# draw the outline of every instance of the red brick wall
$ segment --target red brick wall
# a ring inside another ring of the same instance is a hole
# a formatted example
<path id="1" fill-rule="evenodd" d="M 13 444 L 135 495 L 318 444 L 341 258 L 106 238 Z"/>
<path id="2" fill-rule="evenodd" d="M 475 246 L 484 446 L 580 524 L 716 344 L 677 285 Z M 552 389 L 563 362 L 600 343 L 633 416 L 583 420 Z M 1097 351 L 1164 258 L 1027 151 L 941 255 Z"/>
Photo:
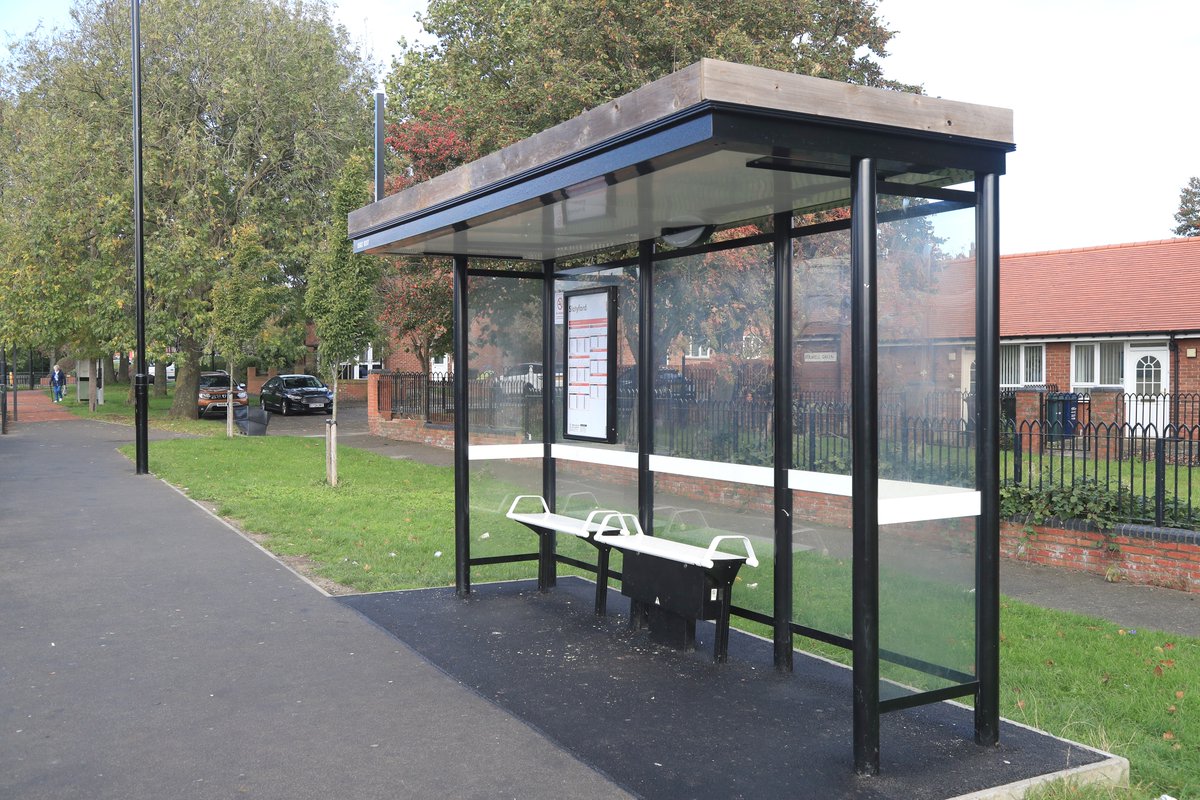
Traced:
<path id="1" fill-rule="evenodd" d="M 1181 393 L 1200 392 L 1200 339 L 1179 339 L 1177 354 L 1173 354 L 1172 361 L 1177 358 L 1178 374 L 1178 384 L 1175 388 Z M 1196 355 L 1188 356 L 1189 349 L 1194 351 Z M 1172 373 L 1172 380 L 1173 386 L 1176 379 Z M 1172 369 L 1177 365 L 1172 364 Z"/>
<path id="2" fill-rule="evenodd" d="M 1023 524 L 1007 521 L 1001 525 L 1001 550 L 1004 557 L 1102 575 L 1109 579 L 1158 586 L 1200 593 L 1200 537 L 1191 532 L 1172 531 L 1166 534 L 1178 541 L 1165 541 L 1119 532 L 1107 536 L 1095 530 L 1078 530 L 1052 526 L 1034 526 L 1029 533 Z"/>
<path id="3" fill-rule="evenodd" d="M 1067 342 L 1053 342 L 1045 344 L 1045 372 L 1044 383 L 1057 385 L 1061 391 L 1069 391 L 1071 387 L 1071 352 L 1072 344 Z"/>

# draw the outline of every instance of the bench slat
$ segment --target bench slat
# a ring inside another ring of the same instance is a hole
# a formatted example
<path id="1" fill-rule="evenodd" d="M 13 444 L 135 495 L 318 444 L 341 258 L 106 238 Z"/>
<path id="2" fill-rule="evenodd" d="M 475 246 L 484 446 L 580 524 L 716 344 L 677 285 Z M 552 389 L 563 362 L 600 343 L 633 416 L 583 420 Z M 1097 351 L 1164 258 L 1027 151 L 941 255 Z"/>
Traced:
<path id="1" fill-rule="evenodd" d="M 602 532 L 615 532 L 620 530 L 610 526 L 553 513 L 543 512 L 539 513 L 508 513 L 508 517 L 520 523 L 576 536 L 582 538 L 586 538 L 592 534 L 598 534 Z"/>
<path id="2" fill-rule="evenodd" d="M 747 556 L 715 551 L 711 552 L 706 548 L 643 534 L 626 535 L 606 533 L 596 535 L 597 541 L 602 542 L 618 549 L 633 551 L 655 556 L 687 564 L 706 567 L 711 566 L 714 560 L 734 560 L 745 561 Z"/>

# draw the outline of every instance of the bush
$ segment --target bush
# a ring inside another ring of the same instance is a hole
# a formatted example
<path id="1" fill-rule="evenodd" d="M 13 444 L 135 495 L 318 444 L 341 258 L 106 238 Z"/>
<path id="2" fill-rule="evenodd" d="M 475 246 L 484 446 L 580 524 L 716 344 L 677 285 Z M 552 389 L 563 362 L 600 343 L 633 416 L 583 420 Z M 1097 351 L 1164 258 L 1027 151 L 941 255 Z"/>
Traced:
<path id="1" fill-rule="evenodd" d="M 1086 479 L 1063 485 L 1038 487 L 1008 484 L 1002 486 L 1000 492 L 1000 513 L 1003 518 L 1020 518 L 1023 522 L 1040 525 L 1052 517 L 1063 519 L 1077 519 L 1093 523 L 1101 530 L 1111 530 L 1120 518 L 1120 503 L 1118 494 L 1093 479 Z"/>

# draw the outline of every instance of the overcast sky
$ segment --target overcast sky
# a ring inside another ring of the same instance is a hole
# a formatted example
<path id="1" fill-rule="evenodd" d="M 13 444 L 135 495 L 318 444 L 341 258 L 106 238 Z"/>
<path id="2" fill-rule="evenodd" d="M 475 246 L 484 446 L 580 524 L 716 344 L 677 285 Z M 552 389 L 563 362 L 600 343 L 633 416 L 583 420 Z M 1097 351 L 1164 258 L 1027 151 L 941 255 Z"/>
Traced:
<path id="1" fill-rule="evenodd" d="M 1195 100 L 1195 54 L 1200 52 L 1200 2 L 1188 0 L 880 0 L 879 15 L 896 32 L 883 67 L 890 78 L 923 85 L 929 95 L 1014 109 L 1017 146 L 1001 184 L 1001 243 L 1004 254 L 1170 238 L 1182 186 L 1200 171 L 1200 103 Z M 355 40 L 386 67 L 400 36 L 412 40 L 421 34 L 413 16 L 425 7 L 425 0 L 340 0 L 337 15 Z M 33 29 L 41 18 L 51 27 L 69 24 L 69 0 L 0 0 L 0 32 L 20 35 Z"/>

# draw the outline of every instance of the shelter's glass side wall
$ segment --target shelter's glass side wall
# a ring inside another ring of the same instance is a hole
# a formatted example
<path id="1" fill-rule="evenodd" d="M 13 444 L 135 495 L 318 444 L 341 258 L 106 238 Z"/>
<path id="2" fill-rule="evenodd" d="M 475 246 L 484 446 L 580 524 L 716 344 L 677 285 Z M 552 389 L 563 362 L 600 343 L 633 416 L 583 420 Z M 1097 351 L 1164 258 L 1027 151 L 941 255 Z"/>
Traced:
<path id="1" fill-rule="evenodd" d="M 852 559 L 850 476 L 851 464 L 850 338 L 850 237 L 848 229 L 800 237 L 793 244 L 793 434 L 792 447 L 793 487 L 793 621 L 805 627 L 848 638 L 852 635 L 851 563 Z M 830 484 L 811 479 L 813 473 L 843 482 L 844 494 L 830 494 Z"/>
<path id="2" fill-rule="evenodd" d="M 655 375 L 655 453 L 659 455 L 736 464 L 771 466 L 774 452 L 771 421 L 773 412 L 773 264 L 771 247 L 761 244 L 657 262 L 654 273 L 654 353 L 658 368 Z M 734 229 L 729 237 L 757 231 Z"/>
<path id="3" fill-rule="evenodd" d="M 541 373 L 541 280 L 512 277 L 473 276 L 468 279 L 468 440 L 471 549 L 472 558 L 536 552 L 537 537 L 525 527 L 504 516 L 517 495 L 542 495 L 541 443 L 542 438 Z M 476 581 L 535 577 L 537 567 L 531 562 L 473 568 Z M 536 503 L 527 505 L 524 510 L 536 510 Z M 498 449 L 520 447 L 518 451 Z"/>
<path id="4" fill-rule="evenodd" d="M 879 564 L 881 679 L 926 689 L 967 682 L 975 673 L 975 524 L 979 500 L 974 490 L 974 421 L 970 418 L 968 350 L 974 348 L 976 304 L 973 208 L 881 195 L 877 244 L 879 431 Z M 890 653 L 911 660 L 916 669 L 896 664 Z M 894 688 L 884 684 L 880 692 L 886 697 Z"/>
<path id="5" fill-rule="evenodd" d="M 538 550 L 537 536 L 529 528 L 507 518 L 506 513 L 519 495 L 541 495 L 542 462 L 540 458 L 476 460 L 470 461 L 469 493 L 470 497 L 470 553 L 472 558 L 532 553 Z M 471 567 L 474 581 L 489 581 L 536 577 L 536 564 L 532 562 Z M 518 510 L 535 512 L 541 509 L 535 500 L 523 500 Z"/>
<path id="6" fill-rule="evenodd" d="M 707 477 L 673 474 L 671 467 L 650 462 L 655 472 L 654 533 L 666 538 L 706 547 L 718 535 L 748 536 L 762 564 L 756 568 L 744 565 L 732 592 L 733 604 L 772 615 L 773 501 L 769 470 L 774 458 L 773 425 L 774 409 L 773 248 L 760 244 L 660 260 L 654 267 L 654 455 L 705 463 L 688 468 Z M 731 239 L 759 233 L 756 227 L 746 226 L 721 232 L 720 236 Z M 726 540 L 720 549 L 745 554 L 744 544 Z M 736 469 L 730 465 L 758 467 L 763 473 Z"/>

